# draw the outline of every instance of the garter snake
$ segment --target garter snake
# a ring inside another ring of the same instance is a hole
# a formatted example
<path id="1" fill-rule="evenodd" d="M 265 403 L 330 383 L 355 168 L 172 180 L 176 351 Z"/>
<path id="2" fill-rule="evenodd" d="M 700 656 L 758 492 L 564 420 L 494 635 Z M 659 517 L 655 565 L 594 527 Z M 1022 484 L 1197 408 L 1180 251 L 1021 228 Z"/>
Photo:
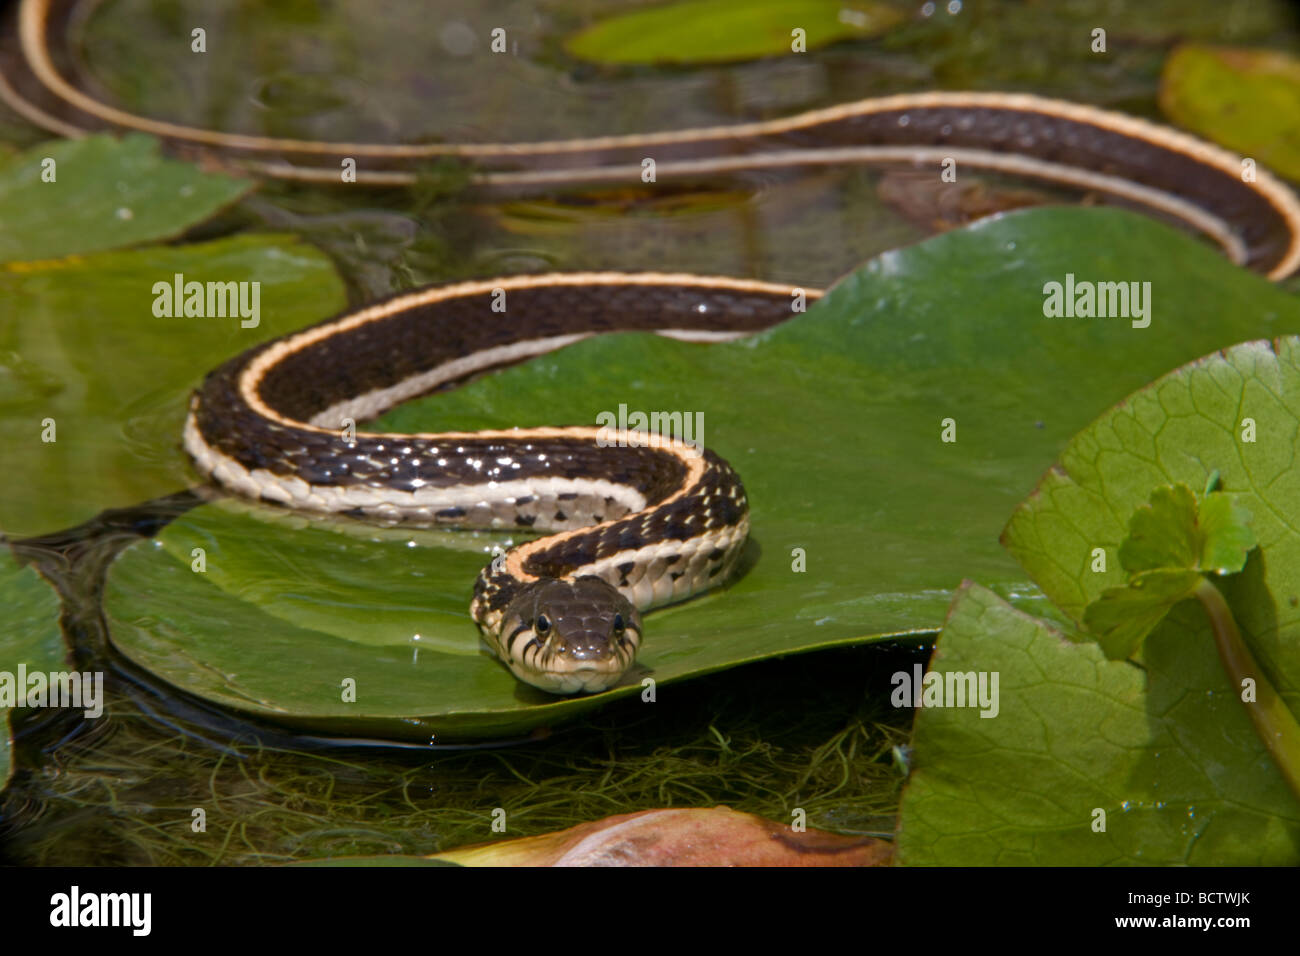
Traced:
<path id="1" fill-rule="evenodd" d="M 512 548 L 480 573 L 470 608 L 490 647 L 520 679 L 554 693 L 596 692 L 617 683 L 635 659 L 642 635 L 641 610 L 684 599 L 727 580 L 747 539 L 749 506 L 739 477 L 719 456 L 670 438 L 648 442 L 622 431 L 611 445 L 595 427 L 538 427 L 496 431 L 387 434 L 350 431 L 349 426 L 415 396 L 603 332 L 641 330 L 708 342 L 748 334 L 787 319 L 797 289 L 753 280 L 673 274 L 559 273 L 442 285 L 399 295 L 255 347 L 212 371 L 192 397 L 183 443 L 201 472 L 230 491 L 296 508 L 433 524 L 525 528 L 553 533 Z M 1241 157 L 1188 135 L 1131 116 L 1026 94 L 939 92 L 878 97 L 768 121 L 643 134 L 539 142 L 414 144 L 339 143 L 227 133 L 151 119 L 103 103 L 74 86 L 60 71 L 50 47 L 75 3 L 25 0 L 18 11 L 18 49 L 4 50 L 0 97 L 26 118 L 67 136 L 105 128 L 152 132 L 181 152 L 203 151 L 257 175 L 337 183 L 340 158 L 355 158 L 359 183 L 400 184 L 415 181 L 412 164 L 447 155 L 472 164 L 480 185 L 513 187 L 599 181 L 636 182 L 645 156 L 655 158 L 659 180 L 764 168 L 868 163 L 938 169 L 944 161 L 1095 191 L 1183 223 L 1218 243 L 1232 260 L 1276 280 L 1300 266 L 1300 204 L 1286 186 L 1263 170 L 1247 172 Z M 501 291 L 510 297 L 510 321 L 494 314 L 491 301 Z"/>

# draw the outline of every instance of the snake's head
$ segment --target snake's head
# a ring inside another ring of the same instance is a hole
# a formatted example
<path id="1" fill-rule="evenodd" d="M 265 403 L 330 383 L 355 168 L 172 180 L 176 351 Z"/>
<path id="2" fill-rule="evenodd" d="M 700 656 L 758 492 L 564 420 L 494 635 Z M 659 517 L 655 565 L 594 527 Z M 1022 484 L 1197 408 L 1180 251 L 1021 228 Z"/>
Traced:
<path id="1" fill-rule="evenodd" d="M 615 684 L 633 663 L 641 640 L 641 619 L 634 605 L 615 588 L 599 577 L 585 576 L 574 580 L 546 579 L 524 587 L 506 608 L 500 633 L 500 651 L 502 658 L 519 679 L 554 694 L 603 691 Z"/>

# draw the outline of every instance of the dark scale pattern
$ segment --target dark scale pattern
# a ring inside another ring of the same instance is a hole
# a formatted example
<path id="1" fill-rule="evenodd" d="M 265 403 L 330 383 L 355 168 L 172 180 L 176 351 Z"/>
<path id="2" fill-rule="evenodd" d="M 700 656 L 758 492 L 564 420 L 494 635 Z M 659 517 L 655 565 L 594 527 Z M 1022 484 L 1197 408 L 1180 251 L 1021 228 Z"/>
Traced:
<path id="1" fill-rule="evenodd" d="M 1102 172 L 1178 196 L 1231 224 L 1246 245 L 1249 267 L 1265 273 L 1279 262 L 1290 241 L 1290 230 L 1284 217 L 1247 182 L 1181 153 L 1109 128 L 1031 109 L 959 106 L 927 107 L 859 114 L 786 132 L 747 137 L 724 136 L 714 139 L 568 154 L 548 154 L 511 165 L 556 169 L 579 166 L 639 164 L 644 155 L 653 155 L 659 163 L 779 150 L 878 145 L 933 146 L 986 150 L 1003 154 L 1020 154 L 1083 170 Z"/>
<path id="2" fill-rule="evenodd" d="M 1244 181 L 1186 155 L 1117 131 L 1038 112 L 1010 109 L 945 107 L 884 112 L 849 118 L 784 138 L 791 145 L 813 146 L 871 144 L 952 146 L 1028 156 L 1130 180 L 1180 197 L 1234 225 L 1245 242 L 1251 267 L 1264 272 L 1279 261 L 1291 238 L 1286 222 L 1269 202 Z"/>
<path id="3" fill-rule="evenodd" d="M 262 400 L 288 417 L 305 420 L 340 400 L 391 385 L 459 357 L 524 340 L 553 337 L 578 332 L 606 332 L 674 328 L 747 331 L 763 329 L 791 316 L 791 296 L 665 285 L 575 285 L 506 289 L 506 312 L 493 312 L 491 293 L 463 296 L 417 307 L 322 342 L 285 359 L 265 377 L 261 387 Z"/>
<path id="4" fill-rule="evenodd" d="M 507 290 L 507 314 L 491 312 L 491 293 L 461 297 L 411 309 L 319 342 L 287 357 L 264 376 L 261 399 L 287 417 L 303 420 L 336 403 L 371 389 L 385 387 L 462 355 L 517 341 L 590 330 L 603 331 L 664 328 L 758 330 L 790 317 L 791 299 L 786 295 L 669 285 L 574 285 Z M 548 476 L 599 477 L 636 487 L 656 501 L 678 486 L 683 466 L 672 456 L 650 448 L 598 448 L 583 440 L 537 439 L 524 442 L 489 439 L 425 440 L 357 435 L 357 442 L 345 443 L 341 433 L 287 427 L 266 420 L 247 405 L 236 389 L 240 372 L 270 342 L 228 362 L 210 374 L 193 400 L 201 433 L 209 444 L 248 468 L 298 476 L 315 485 L 413 487 L 444 487 L 463 483 Z"/>
<path id="5" fill-rule="evenodd" d="M 1081 169 L 1099 169 L 1177 194 L 1233 224 L 1246 241 L 1251 268 L 1266 272 L 1279 262 L 1289 229 L 1283 216 L 1239 178 L 1110 128 L 1104 116 L 1094 124 L 1060 116 L 1051 100 L 1040 106 L 919 106 L 903 111 L 881 111 L 822 121 L 788 132 L 760 132 L 719 129 L 714 135 L 688 137 L 676 142 L 652 143 L 649 137 L 629 136 L 623 145 L 604 145 L 575 149 L 552 149 L 541 143 L 517 143 L 524 151 L 480 145 L 454 161 L 479 170 L 542 170 L 547 172 L 598 167 L 636 167 L 649 155 L 661 163 L 682 160 L 705 160 L 791 147 L 812 148 L 847 145 L 946 145 L 1032 155 Z M 61 98 L 34 76 L 17 43 L 16 5 L 11 3 L 5 30 L 0 28 L 0 66 L 9 84 L 38 108 L 84 129 L 98 130 L 111 124 L 104 116 Z M 313 142 L 311 150 L 296 150 L 268 144 L 256 149 L 219 144 L 215 148 L 247 158 L 284 162 L 296 166 L 338 171 L 338 158 L 350 154 L 347 146 Z M 76 0 L 53 0 L 41 39 L 48 52 L 66 67 L 70 61 L 64 38 Z M 368 155 L 363 161 L 365 170 L 408 170 L 431 157 Z M 201 152 L 191 141 L 171 140 L 171 145 L 187 156 Z M 552 182 L 539 185 L 508 187 L 523 192 L 554 189 Z"/>
<path id="6" fill-rule="evenodd" d="M 707 526 L 712 529 L 736 525 L 747 513 L 747 500 L 739 477 L 725 460 L 706 449 L 704 455 L 707 466 L 699 482 L 680 498 L 648 515 L 633 515 L 607 524 L 576 541 L 560 542 L 550 548 L 543 546 L 532 554 L 524 567 L 527 572 L 542 577 L 561 577 L 581 566 L 585 566 L 623 551 L 636 549 L 654 541 L 685 540 L 698 536 Z"/>
<path id="7" fill-rule="evenodd" d="M 674 502 L 651 513 L 628 516 L 573 537 L 538 546 L 525 561 L 524 571 L 540 578 L 561 578 L 622 551 L 636 549 L 655 542 L 673 540 L 686 541 L 704 532 L 737 525 L 748 512 L 747 498 L 739 477 L 725 460 L 706 449 L 704 456 L 707 464 L 699 482 Z M 504 611 L 519 592 L 520 583 L 501 566 L 489 565 L 483 569 L 475 584 L 475 604 L 496 612 Z M 679 556 L 668 555 L 667 564 L 672 565 Z M 720 563 L 712 572 L 717 573 L 723 567 Z M 623 582 L 611 580 L 616 587 Z"/>

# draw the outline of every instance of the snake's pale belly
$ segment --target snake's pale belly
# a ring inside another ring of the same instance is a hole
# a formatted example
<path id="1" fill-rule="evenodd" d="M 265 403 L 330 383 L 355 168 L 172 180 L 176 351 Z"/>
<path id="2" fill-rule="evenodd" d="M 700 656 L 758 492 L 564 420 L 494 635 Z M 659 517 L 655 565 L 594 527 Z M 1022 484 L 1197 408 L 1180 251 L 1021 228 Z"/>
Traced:
<path id="1" fill-rule="evenodd" d="M 640 611 L 685 598 L 728 580 L 749 530 L 749 505 L 740 479 L 721 457 L 676 441 L 602 444 L 598 428 L 583 426 L 406 435 L 352 432 L 352 426 L 408 399 L 603 332 L 640 330 L 707 342 L 745 335 L 790 318 L 795 288 L 742 279 L 656 274 L 577 273 L 508 278 L 435 287 L 397 296 L 252 349 L 211 372 L 192 400 L 183 443 L 202 473 L 236 493 L 303 509 L 423 523 L 554 532 L 512 549 L 481 572 L 470 609 L 493 649 L 520 679 L 557 693 L 604 690 L 626 675 L 641 643 Z M 0 98 L 21 115 L 65 136 L 106 128 L 148 131 L 184 151 L 200 150 L 249 172 L 307 181 L 338 182 L 340 158 L 355 159 L 359 184 L 398 185 L 416 181 L 411 166 L 443 155 L 473 164 L 478 187 L 523 190 L 586 182 L 638 183 L 644 157 L 655 158 L 660 183 L 752 170 L 861 163 L 939 170 L 948 162 L 1072 186 L 1179 222 L 1216 242 L 1233 261 L 1276 280 L 1300 268 L 1300 203 L 1285 184 L 1226 150 L 1135 117 L 1026 94 L 925 92 L 868 99 L 762 122 L 631 135 L 523 143 L 336 143 L 227 133 L 151 119 L 103 103 L 68 82 L 50 52 L 61 24 L 75 18 L 77 0 L 22 0 L 11 36 L 0 31 Z M 508 298 L 505 316 L 491 307 L 499 291 Z"/>

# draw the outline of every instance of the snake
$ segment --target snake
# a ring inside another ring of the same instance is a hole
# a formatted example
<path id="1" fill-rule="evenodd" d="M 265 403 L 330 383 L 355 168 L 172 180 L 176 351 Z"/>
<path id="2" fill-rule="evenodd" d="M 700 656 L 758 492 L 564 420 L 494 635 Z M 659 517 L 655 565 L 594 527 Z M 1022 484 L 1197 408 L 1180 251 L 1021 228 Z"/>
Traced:
<path id="1" fill-rule="evenodd" d="M 721 456 L 674 436 L 582 425 L 423 433 L 364 432 L 354 426 L 403 402 L 600 334 L 638 330 L 705 344 L 749 335 L 790 319 L 800 298 L 816 299 L 821 290 L 743 278 L 655 273 L 576 272 L 462 281 L 400 293 L 252 348 L 210 372 L 191 398 L 182 441 L 198 472 L 230 492 L 296 509 L 392 522 L 547 532 L 500 553 L 478 574 L 469 608 L 489 649 L 518 679 L 555 695 L 595 693 L 617 686 L 630 674 L 643 639 L 642 613 L 726 585 L 735 575 L 750 527 L 749 503 L 739 475 Z M 867 164 L 937 170 L 951 162 L 1087 191 L 1187 227 L 1216 243 L 1233 262 L 1277 281 L 1300 268 L 1300 202 L 1285 184 L 1249 159 L 1185 133 L 1138 117 L 1028 93 L 936 91 L 879 96 L 773 119 L 697 128 L 547 141 L 401 144 L 332 142 L 230 133 L 140 116 L 96 99 L 67 80 L 52 51 L 76 1 L 23 0 L 11 42 L 0 50 L 0 99 L 32 122 L 68 137 L 105 129 L 149 132 L 183 155 L 196 155 L 252 175 L 337 184 L 340 160 L 353 159 L 358 183 L 401 186 L 417 181 L 421 164 L 446 157 L 469 165 L 474 185 L 490 189 L 545 189 L 582 182 L 639 182 L 644 160 L 654 158 L 658 182 L 770 169 Z M 509 318 L 493 306 L 505 299 Z"/>

